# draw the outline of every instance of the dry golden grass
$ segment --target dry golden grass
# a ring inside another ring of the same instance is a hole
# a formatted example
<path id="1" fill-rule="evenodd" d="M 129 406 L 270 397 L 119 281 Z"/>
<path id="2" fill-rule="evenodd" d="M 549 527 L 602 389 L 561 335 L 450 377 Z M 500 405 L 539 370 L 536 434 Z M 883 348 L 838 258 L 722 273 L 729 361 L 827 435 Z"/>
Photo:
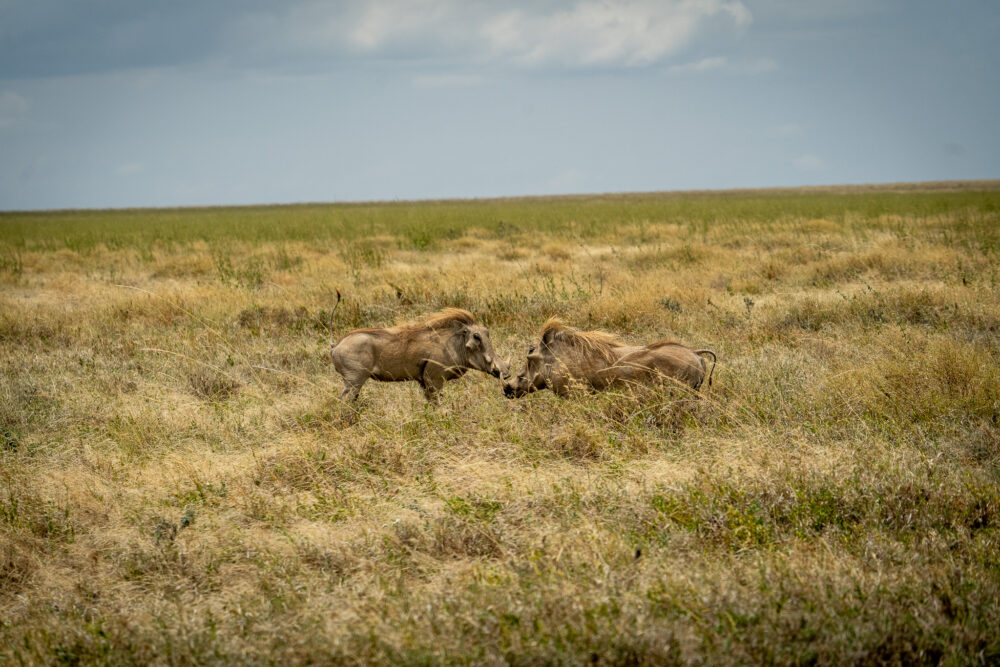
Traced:
<path id="1" fill-rule="evenodd" d="M 1000 490 L 1000 190 L 986 183 L 369 205 L 25 214 L 0 216 L 0 663 L 582 663 L 968 663 L 1000 661 Z M 494 346 L 518 366 L 542 322 L 555 315 L 576 327 L 612 330 L 631 343 L 671 337 L 720 354 L 713 389 L 700 398 L 649 390 L 559 399 L 546 392 L 514 402 L 504 398 L 498 381 L 477 373 L 445 387 L 438 407 L 427 407 L 415 384 L 368 384 L 356 414 L 335 400 L 341 386 L 326 353 L 334 288 L 346 294 L 332 321 L 336 332 L 409 320 L 445 306 L 468 308 L 491 328 Z"/>

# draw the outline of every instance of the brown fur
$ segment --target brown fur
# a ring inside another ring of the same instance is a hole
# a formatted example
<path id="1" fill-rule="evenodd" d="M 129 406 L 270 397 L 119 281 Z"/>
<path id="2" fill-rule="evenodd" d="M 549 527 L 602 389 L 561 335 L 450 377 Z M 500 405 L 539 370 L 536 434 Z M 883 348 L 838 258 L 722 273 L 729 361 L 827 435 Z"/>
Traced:
<path id="1" fill-rule="evenodd" d="M 678 346 L 683 346 L 682 344 L 676 341 L 670 340 L 657 341 L 659 342 L 652 343 L 646 346 L 649 349 L 656 349 L 661 347 L 673 345 Z"/>
<path id="2" fill-rule="evenodd" d="M 348 336 L 359 333 L 369 334 L 379 336 L 387 336 L 394 335 L 404 339 L 413 339 L 426 332 L 443 330 L 452 328 L 457 324 L 474 325 L 474 317 L 470 312 L 463 309 L 453 308 L 445 308 L 420 321 L 401 324 L 391 328 L 361 328 L 351 331 L 333 344 L 334 346 Z"/>
<path id="3" fill-rule="evenodd" d="M 615 357 L 613 350 L 624 346 L 613 334 L 599 330 L 591 331 L 580 331 L 566 325 L 561 320 L 553 317 L 544 324 L 540 333 L 543 341 L 548 336 L 553 338 L 558 335 L 568 346 L 588 354 L 594 354 L 612 364 Z"/>
<path id="4" fill-rule="evenodd" d="M 582 385 L 598 390 L 633 384 L 652 384 L 665 381 L 679 383 L 697 390 L 705 379 L 706 364 L 701 354 L 712 354 L 714 367 L 714 353 L 708 350 L 693 350 L 675 341 L 663 340 L 644 346 L 631 346 L 623 344 L 612 334 L 601 331 L 578 331 L 556 319 L 550 319 L 541 329 L 541 340 L 529 353 L 525 369 L 505 386 L 505 394 L 511 397 L 520 396 L 531 391 L 548 388 L 561 395 L 565 395 L 573 385 Z"/>
<path id="5" fill-rule="evenodd" d="M 344 377 L 345 385 L 340 398 L 355 401 L 363 384 L 369 379 L 381 381 L 418 381 L 428 401 L 434 401 L 444 382 L 462 377 L 468 369 L 479 370 L 499 377 L 508 375 L 508 365 L 496 358 L 490 341 L 488 329 L 476 324 L 471 313 L 462 309 L 446 308 L 421 321 L 388 328 L 367 328 L 354 330 L 331 344 L 331 357 L 338 372 Z"/>
<path id="6" fill-rule="evenodd" d="M 451 327 L 457 323 L 469 325 L 474 324 L 474 316 L 469 311 L 462 309 L 449 307 L 441 310 L 431 315 L 423 321 L 403 325 L 399 328 L 417 331 L 442 329 Z"/>

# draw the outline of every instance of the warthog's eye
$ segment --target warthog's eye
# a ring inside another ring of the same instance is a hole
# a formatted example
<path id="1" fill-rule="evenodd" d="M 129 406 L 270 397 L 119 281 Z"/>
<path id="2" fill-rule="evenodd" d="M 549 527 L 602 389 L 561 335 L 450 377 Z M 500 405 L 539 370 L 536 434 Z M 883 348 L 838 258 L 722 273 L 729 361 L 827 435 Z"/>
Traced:
<path id="1" fill-rule="evenodd" d="M 529 349 L 528 353 L 532 355 L 535 351 L 535 346 L 531 346 Z"/>
<path id="2" fill-rule="evenodd" d="M 481 342 L 482 339 L 481 338 L 480 334 L 476 333 L 472 335 L 474 336 L 473 337 L 476 341 Z"/>

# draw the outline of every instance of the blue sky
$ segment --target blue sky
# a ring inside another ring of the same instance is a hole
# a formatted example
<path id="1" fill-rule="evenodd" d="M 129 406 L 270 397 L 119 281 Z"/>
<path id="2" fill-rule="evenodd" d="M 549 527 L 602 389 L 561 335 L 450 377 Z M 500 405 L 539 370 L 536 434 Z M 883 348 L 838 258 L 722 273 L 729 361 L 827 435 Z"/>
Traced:
<path id="1" fill-rule="evenodd" d="M 1000 3 L 990 0 L 921 1 L 713 0 L 549 0 L 501 3 L 470 0 L 270 1 L 260 0 L 0 0 L 0 210 L 410 199 L 992 178 L 1000 177 Z"/>

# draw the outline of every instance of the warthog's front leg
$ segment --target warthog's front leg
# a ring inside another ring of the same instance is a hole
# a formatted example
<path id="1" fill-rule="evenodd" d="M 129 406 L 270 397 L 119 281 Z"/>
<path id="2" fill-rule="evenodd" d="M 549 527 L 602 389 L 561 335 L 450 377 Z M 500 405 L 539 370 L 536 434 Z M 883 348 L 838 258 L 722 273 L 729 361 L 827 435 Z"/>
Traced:
<path id="1" fill-rule="evenodd" d="M 419 382 L 423 390 L 427 402 L 435 405 L 438 401 L 438 395 L 446 380 L 444 368 L 439 364 L 431 362 L 425 364 L 423 372 Z"/>

